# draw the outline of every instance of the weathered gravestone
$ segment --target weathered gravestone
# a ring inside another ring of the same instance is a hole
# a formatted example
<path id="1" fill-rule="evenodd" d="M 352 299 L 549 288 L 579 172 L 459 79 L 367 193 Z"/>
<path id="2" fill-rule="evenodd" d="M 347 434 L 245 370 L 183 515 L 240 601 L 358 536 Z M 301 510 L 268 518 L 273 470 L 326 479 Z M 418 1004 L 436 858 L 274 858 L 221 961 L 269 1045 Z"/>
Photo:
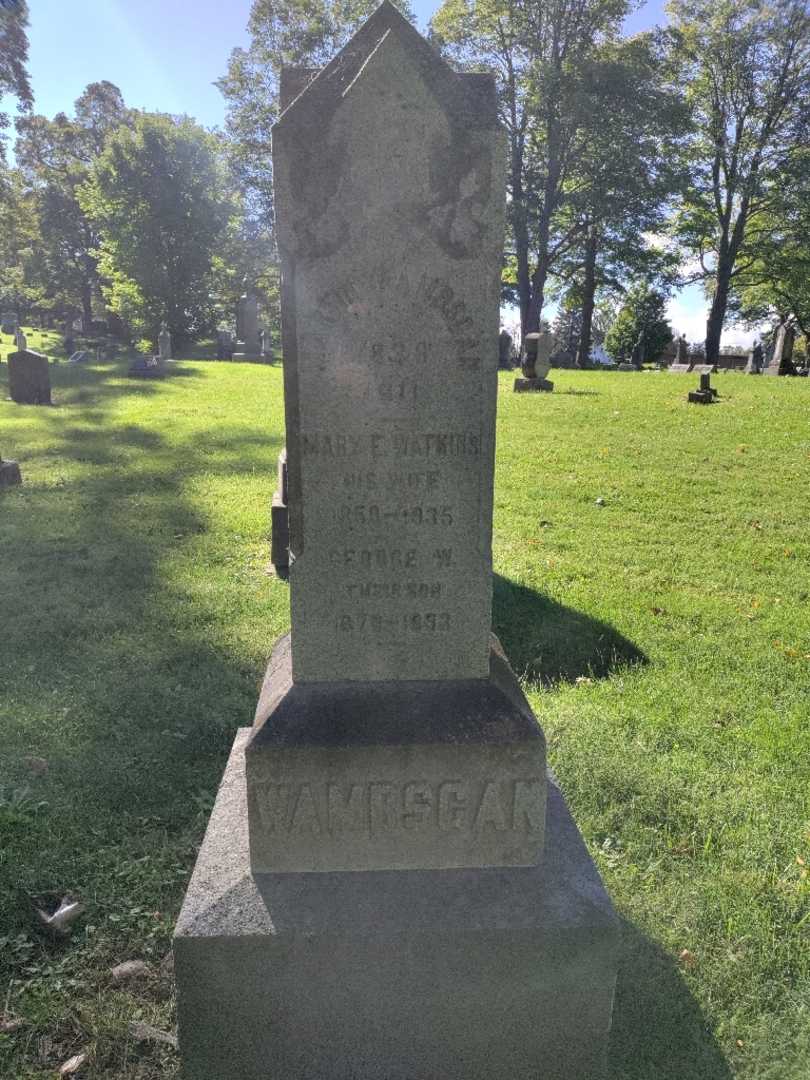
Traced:
<path id="1" fill-rule="evenodd" d="M 158 338 L 158 353 L 161 363 L 166 363 L 172 359 L 172 339 L 171 334 L 165 322 L 162 322 Z"/>
<path id="2" fill-rule="evenodd" d="M 795 338 L 795 328 L 783 324 L 779 328 L 776 341 L 771 358 L 763 372 L 766 376 L 795 375 L 795 368 L 792 361 L 792 357 Z"/>
<path id="3" fill-rule="evenodd" d="M 287 579 L 289 572 L 289 518 L 288 469 L 287 452 L 286 447 L 279 453 L 277 468 L 277 488 L 272 498 L 271 509 L 271 564 L 278 576 Z"/>
<path id="4" fill-rule="evenodd" d="M 688 392 L 687 399 L 689 403 L 711 404 L 718 398 L 718 391 L 711 386 L 711 371 L 704 371 L 700 373 L 700 381 L 698 390 Z"/>
<path id="5" fill-rule="evenodd" d="M 232 336 L 230 331 L 222 329 L 217 330 L 217 360 L 231 360 L 233 355 L 234 345 Z"/>
<path id="6" fill-rule="evenodd" d="M 17 327 L 15 331 L 15 347 L 17 351 L 22 353 L 27 351 L 27 338 L 21 327 Z"/>
<path id="7" fill-rule="evenodd" d="M 261 348 L 258 323 L 258 301 L 245 279 L 245 292 L 238 301 L 237 310 L 237 342 L 232 359 L 239 361 L 251 361 L 261 359 Z"/>
<path id="8" fill-rule="evenodd" d="M 18 316 L 16 312 L 12 311 L 7 311 L 0 314 L 0 331 L 4 334 L 15 335 L 18 327 Z"/>
<path id="9" fill-rule="evenodd" d="M 523 378 L 516 378 L 513 388 L 515 392 L 552 391 L 555 384 L 547 379 L 551 364 L 551 356 L 554 345 L 554 336 L 548 332 L 536 332 L 527 334 L 524 341 L 524 354 L 522 366 Z"/>
<path id="10" fill-rule="evenodd" d="M 749 352 L 747 362 L 744 371 L 747 374 L 761 374 L 764 360 L 764 354 L 761 342 L 757 341 Z"/>
<path id="11" fill-rule="evenodd" d="M 8 376 L 10 397 L 15 403 L 24 404 L 51 405 L 51 390 L 48 361 L 45 355 L 29 350 L 19 350 L 8 355 Z"/>
<path id="12" fill-rule="evenodd" d="M 514 350 L 512 337 L 507 330 L 503 329 L 500 332 L 498 342 L 498 365 L 499 369 L 511 370 L 513 366 L 513 358 Z"/>
<path id="13" fill-rule="evenodd" d="M 273 652 L 252 729 L 239 732 L 177 927 L 175 949 L 181 1054 L 188 1080 L 267 1080 L 269 1076 L 338 1080 L 595 1080 L 603 1065 L 616 974 L 617 924 L 610 903 L 559 792 L 547 778 L 543 735 L 497 643 L 491 637 L 491 530 L 499 277 L 504 223 L 504 151 L 491 76 L 455 74 L 391 5 L 385 2 L 313 82 L 302 72 L 282 74 L 282 113 L 272 137 L 275 202 L 282 270 L 282 314 L 290 518 L 292 633 Z"/>
<path id="14" fill-rule="evenodd" d="M 0 455 L 0 488 L 12 486 L 20 484 L 22 481 L 21 473 L 17 461 L 3 460 Z"/>

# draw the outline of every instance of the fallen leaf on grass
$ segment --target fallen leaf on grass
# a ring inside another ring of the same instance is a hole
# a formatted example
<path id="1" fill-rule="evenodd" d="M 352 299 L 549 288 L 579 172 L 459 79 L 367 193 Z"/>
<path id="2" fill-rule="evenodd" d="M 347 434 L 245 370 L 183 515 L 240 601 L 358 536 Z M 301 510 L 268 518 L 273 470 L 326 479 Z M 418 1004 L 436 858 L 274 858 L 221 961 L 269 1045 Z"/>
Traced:
<path id="1" fill-rule="evenodd" d="M 22 1018 L 5 1016 L 0 1017 L 0 1033 L 5 1034 L 12 1034 L 24 1026 L 25 1022 Z"/>
<path id="2" fill-rule="evenodd" d="M 84 912 L 85 908 L 81 902 L 73 900 L 70 896 L 65 896 L 56 910 L 51 915 L 37 907 L 36 912 L 42 924 L 48 929 L 60 934 L 67 934 L 73 922 Z"/>
<path id="3" fill-rule="evenodd" d="M 144 978 L 151 975 L 151 969 L 143 960 L 133 960 L 120 963 L 111 969 L 111 975 L 114 982 L 119 983 L 134 979 Z"/>
<path id="4" fill-rule="evenodd" d="M 69 1076 L 74 1074 L 88 1061 L 88 1054 L 85 1052 L 80 1052 L 69 1059 L 58 1069 L 58 1076 Z"/>
<path id="5" fill-rule="evenodd" d="M 687 968 L 690 968 L 694 967 L 697 961 L 695 956 L 692 952 L 685 948 L 680 953 L 678 958 L 681 965 Z"/>
<path id="6" fill-rule="evenodd" d="M 178 1041 L 176 1035 L 161 1030 L 143 1022 L 134 1021 L 129 1023 L 128 1028 L 130 1033 L 133 1038 L 139 1041 L 151 1041 L 163 1043 L 177 1049 L 178 1045 Z"/>

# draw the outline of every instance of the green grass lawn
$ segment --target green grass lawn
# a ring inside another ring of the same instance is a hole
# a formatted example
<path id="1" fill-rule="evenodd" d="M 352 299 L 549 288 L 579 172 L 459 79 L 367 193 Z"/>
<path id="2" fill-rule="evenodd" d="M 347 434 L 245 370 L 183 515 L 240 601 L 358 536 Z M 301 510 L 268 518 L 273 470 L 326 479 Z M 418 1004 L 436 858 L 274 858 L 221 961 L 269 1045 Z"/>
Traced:
<path id="1" fill-rule="evenodd" d="M 692 375 L 557 372 L 553 395 L 513 395 L 508 374 L 501 380 L 495 514 L 495 626 L 547 733 L 553 766 L 624 922 L 624 947 L 612 1038 L 610 1080 L 806 1080 L 810 1066 L 810 532 L 810 381 L 718 375 L 721 403 L 712 407 L 686 406 Z M 14 1033 L 0 1033 L 0 1076 L 45 1080 L 72 1054 L 89 1052 L 80 1078 L 165 1078 L 180 1074 L 173 1049 L 132 1035 L 132 1021 L 173 1028 L 172 975 L 159 971 L 234 732 L 250 722 L 270 645 L 289 626 L 288 588 L 267 573 L 269 505 L 283 432 L 281 367 L 183 361 L 162 383 L 126 379 L 125 364 L 52 366 L 54 408 L 22 407 L 6 401 L 6 366 L 0 366 L 0 452 L 19 461 L 25 484 L 0 494 L 0 1011 L 25 1021 Z M 79 895 L 88 907 L 67 942 L 54 942 L 36 930 L 29 897 L 66 892 Z M 154 974 L 140 983 L 113 985 L 109 968 L 131 958 L 147 960 Z"/>

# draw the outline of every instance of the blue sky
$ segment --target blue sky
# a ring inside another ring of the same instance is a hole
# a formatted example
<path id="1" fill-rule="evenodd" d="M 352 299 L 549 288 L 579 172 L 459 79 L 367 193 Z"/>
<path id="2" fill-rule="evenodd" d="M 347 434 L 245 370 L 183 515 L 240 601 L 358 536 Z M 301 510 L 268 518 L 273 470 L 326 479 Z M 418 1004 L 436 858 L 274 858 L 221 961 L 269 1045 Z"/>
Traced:
<path id="1" fill-rule="evenodd" d="M 230 49 L 248 42 L 246 27 L 251 0 L 86 0 L 71 5 L 62 0 L 29 0 L 31 17 L 29 69 L 34 90 L 36 111 L 52 117 L 57 111 L 68 111 L 88 82 L 108 79 L 120 87 L 128 105 L 145 109 L 188 114 L 209 127 L 224 121 L 224 101 L 213 83 L 226 69 Z M 705 304 L 699 288 L 684 290 L 670 305 L 672 327 L 692 340 L 701 340 L 705 332 Z M 648 0 L 627 20 L 627 31 L 634 32 L 665 21 L 663 0 Z M 423 28 L 439 3 L 432 0 L 411 0 Z M 734 330 L 723 339 L 727 343 L 748 340 L 748 336 Z"/>

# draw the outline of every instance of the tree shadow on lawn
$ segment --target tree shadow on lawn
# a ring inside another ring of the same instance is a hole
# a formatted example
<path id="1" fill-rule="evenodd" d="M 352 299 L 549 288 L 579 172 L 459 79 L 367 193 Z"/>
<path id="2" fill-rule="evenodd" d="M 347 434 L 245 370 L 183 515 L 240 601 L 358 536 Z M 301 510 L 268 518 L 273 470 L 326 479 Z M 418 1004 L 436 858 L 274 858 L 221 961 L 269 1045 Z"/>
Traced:
<path id="1" fill-rule="evenodd" d="M 709 1029 L 701 1009 L 669 955 L 628 921 L 622 921 L 622 948 L 609 1050 L 608 1080 L 731 1080 L 733 1073 Z"/>
<path id="2" fill-rule="evenodd" d="M 547 685 L 563 681 L 573 682 L 579 677 L 604 678 L 617 668 L 647 663 L 647 657 L 639 648 L 608 624 L 561 605 L 543 594 L 494 574 L 493 619 L 494 626 L 512 666 L 520 677 Z"/>

